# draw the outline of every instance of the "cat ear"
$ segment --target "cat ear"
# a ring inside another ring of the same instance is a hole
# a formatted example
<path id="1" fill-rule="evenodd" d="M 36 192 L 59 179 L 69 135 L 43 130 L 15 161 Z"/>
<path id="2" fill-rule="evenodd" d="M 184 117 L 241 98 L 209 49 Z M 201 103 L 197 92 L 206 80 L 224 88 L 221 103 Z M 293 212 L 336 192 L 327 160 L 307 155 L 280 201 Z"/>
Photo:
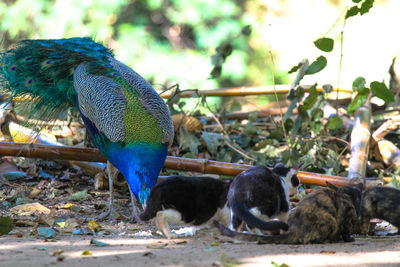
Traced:
<path id="1" fill-rule="evenodd" d="M 279 173 L 279 174 L 285 170 L 287 168 L 281 163 L 277 163 L 272 170 L 274 173 Z"/>
<path id="2" fill-rule="evenodd" d="M 338 187 L 337 187 L 329 182 L 326 182 L 327 187 L 332 189 L 336 191 L 338 190 Z"/>
<path id="3" fill-rule="evenodd" d="M 298 171 L 304 163 L 305 162 L 300 162 L 302 163 L 299 163 L 292 168 Z"/>

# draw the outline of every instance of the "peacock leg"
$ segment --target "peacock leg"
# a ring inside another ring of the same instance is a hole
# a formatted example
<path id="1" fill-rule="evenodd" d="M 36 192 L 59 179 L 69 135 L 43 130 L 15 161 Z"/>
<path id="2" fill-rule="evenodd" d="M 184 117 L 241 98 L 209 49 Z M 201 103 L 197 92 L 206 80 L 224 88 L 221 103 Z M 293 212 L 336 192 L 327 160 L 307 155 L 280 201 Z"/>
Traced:
<path id="1" fill-rule="evenodd" d="M 137 205 L 137 201 L 134 195 L 129 186 L 128 186 L 130 193 L 131 200 L 132 210 L 131 222 L 135 221 L 137 223 L 141 223 L 143 222 L 140 218 L 138 214 L 140 213 L 139 209 Z"/>
<path id="2" fill-rule="evenodd" d="M 115 219 L 113 215 L 113 181 L 116 181 L 117 177 L 119 172 L 117 168 L 115 168 L 108 160 L 107 162 L 107 172 L 109 180 L 109 199 L 108 210 L 100 214 L 96 219 L 97 220 L 103 220 L 108 217 L 109 217 L 111 221 L 115 221 Z"/>

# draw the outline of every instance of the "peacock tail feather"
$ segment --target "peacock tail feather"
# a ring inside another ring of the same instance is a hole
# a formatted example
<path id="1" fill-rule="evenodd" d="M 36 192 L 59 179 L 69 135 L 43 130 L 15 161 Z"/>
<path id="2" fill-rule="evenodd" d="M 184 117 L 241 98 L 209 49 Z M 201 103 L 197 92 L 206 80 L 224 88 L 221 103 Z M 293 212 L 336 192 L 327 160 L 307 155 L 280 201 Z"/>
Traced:
<path id="1" fill-rule="evenodd" d="M 112 52 L 102 45 L 87 37 L 55 40 L 27 40 L 19 42 L 12 48 L 0 55 L 1 70 L 0 75 L 0 81 L 4 91 L 8 92 L 12 98 L 29 95 L 36 101 L 31 101 L 30 112 L 39 115 L 42 119 L 53 118 L 61 113 L 68 107 L 77 107 L 88 130 L 97 146 L 107 159 L 123 174 L 136 197 L 145 200 L 150 189 L 155 183 L 166 157 L 168 145 L 173 139 L 173 128 L 171 118 L 166 104 L 153 88 L 138 74 L 127 66 L 113 58 Z"/>

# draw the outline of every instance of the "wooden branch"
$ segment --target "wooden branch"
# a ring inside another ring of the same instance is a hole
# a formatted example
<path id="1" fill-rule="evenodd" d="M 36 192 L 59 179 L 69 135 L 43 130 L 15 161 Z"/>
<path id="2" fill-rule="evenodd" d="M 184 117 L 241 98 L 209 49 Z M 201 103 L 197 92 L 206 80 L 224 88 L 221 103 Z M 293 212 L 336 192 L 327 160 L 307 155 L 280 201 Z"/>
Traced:
<path id="1" fill-rule="evenodd" d="M 5 142 L 0 142 L 0 156 L 20 156 L 34 158 L 59 159 L 69 160 L 106 162 L 106 159 L 101 154 L 98 149 L 90 148 L 67 147 L 37 144 L 32 144 Z M 164 165 L 165 168 L 203 173 L 226 175 L 235 176 L 243 171 L 253 167 L 252 165 L 232 163 L 201 159 L 192 159 L 168 156 Z M 305 172 L 300 171 L 297 175 L 301 183 L 306 184 L 318 185 L 325 186 L 327 181 L 338 186 L 352 185 L 355 181 L 343 177 Z"/>
<path id="2" fill-rule="evenodd" d="M 208 90 L 185 90 L 178 93 L 180 97 L 189 97 L 212 96 L 243 96 L 256 95 L 273 94 L 275 93 L 274 86 L 257 86 L 253 87 L 242 87 L 228 88 Z M 291 86 L 289 85 L 275 85 L 276 93 L 281 94 L 285 94 L 289 93 Z M 161 98 L 170 98 L 175 95 L 175 91 L 167 91 L 160 94 Z M 342 92 L 347 93 L 352 93 L 352 89 L 346 89 L 338 88 L 333 90 L 334 91 Z M 308 92 L 308 89 L 313 85 L 302 85 L 306 92 Z M 317 88 L 317 92 L 324 92 L 323 88 Z"/>
<path id="3" fill-rule="evenodd" d="M 400 166 L 400 149 L 390 141 L 383 139 L 382 138 L 377 144 L 384 163 L 389 166 L 390 166 L 395 170 L 397 170 Z"/>
<path id="4" fill-rule="evenodd" d="M 369 144 L 370 136 L 371 136 L 370 132 L 371 110 L 370 105 L 367 104 L 367 106 L 363 106 L 358 109 L 355 113 L 354 120 L 354 126 L 352 130 L 351 137 L 351 155 L 349 163 L 348 179 L 358 179 L 360 180 L 365 178 L 366 169 L 366 165 L 368 160 Z"/>
<path id="5" fill-rule="evenodd" d="M 400 118 L 395 118 L 397 119 L 391 119 L 386 121 L 374 132 L 372 136 L 375 140 L 377 142 L 378 142 L 384 138 L 389 132 L 395 130 L 399 127 L 400 123 Z"/>

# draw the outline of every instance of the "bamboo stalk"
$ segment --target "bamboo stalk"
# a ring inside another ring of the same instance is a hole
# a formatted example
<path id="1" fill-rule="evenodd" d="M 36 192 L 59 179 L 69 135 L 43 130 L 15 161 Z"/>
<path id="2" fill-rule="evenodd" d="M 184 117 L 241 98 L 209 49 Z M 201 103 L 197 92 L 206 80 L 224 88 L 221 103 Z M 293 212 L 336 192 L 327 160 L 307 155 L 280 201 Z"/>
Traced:
<path id="1" fill-rule="evenodd" d="M 285 94 L 289 93 L 291 86 L 289 85 L 275 85 L 275 90 L 273 86 L 264 86 L 244 87 L 224 88 L 220 89 L 206 90 L 190 90 L 180 91 L 179 94 L 180 97 L 188 97 L 211 96 L 244 96 L 255 95 L 274 94 L 276 89 L 276 94 Z M 170 98 L 175 95 L 175 91 L 167 91 L 160 94 L 161 98 Z M 352 90 L 350 89 L 335 88 L 333 91 L 341 92 L 346 93 L 352 93 Z M 306 93 L 312 85 L 302 85 Z M 317 92 L 324 92 L 323 88 L 317 88 Z"/>
<path id="2" fill-rule="evenodd" d="M 257 113 L 257 118 L 264 118 L 273 115 L 280 115 L 280 112 L 279 108 L 271 108 L 273 109 L 268 109 L 258 110 L 247 112 L 234 112 L 223 115 L 221 115 L 217 117 L 218 119 L 235 120 L 241 120 L 248 119 L 250 114 Z M 205 117 L 201 117 L 207 121 L 210 121 L 214 119 L 212 116 L 203 116 Z M 282 112 L 285 113 L 287 109 L 288 108 L 282 108 Z"/>
<path id="3" fill-rule="evenodd" d="M 84 148 L 35 144 L 16 143 L 8 142 L 0 142 L 0 155 L 5 156 L 20 156 L 34 158 L 63 159 L 66 160 L 93 161 L 106 162 L 106 159 L 101 154 L 98 149 L 90 148 Z M 164 166 L 165 168 L 203 173 L 226 175 L 235 176 L 243 171 L 253 167 L 253 165 L 222 162 L 202 159 L 192 159 L 168 156 Z M 318 185 L 325 186 L 327 181 L 338 186 L 352 185 L 354 181 L 344 177 L 313 173 L 300 171 L 297 175 L 301 183 L 306 184 Z"/>
<path id="4" fill-rule="evenodd" d="M 368 104 L 365 106 L 363 106 L 358 109 L 355 114 L 354 119 L 355 120 L 351 135 L 351 155 L 349 163 L 348 179 L 356 179 L 360 180 L 365 178 L 367 159 L 368 161 L 369 142 L 371 134 L 370 132 L 371 110 L 370 105 Z"/>

